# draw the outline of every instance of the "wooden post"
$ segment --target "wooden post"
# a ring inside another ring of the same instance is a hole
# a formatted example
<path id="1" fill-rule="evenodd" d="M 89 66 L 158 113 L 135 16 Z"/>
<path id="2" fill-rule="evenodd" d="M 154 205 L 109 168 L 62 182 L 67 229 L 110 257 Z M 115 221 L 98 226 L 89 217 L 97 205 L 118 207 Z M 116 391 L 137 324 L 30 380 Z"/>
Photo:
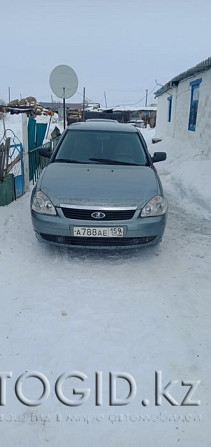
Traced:
<path id="1" fill-rule="evenodd" d="M 107 109 L 107 101 L 106 92 L 104 91 L 105 105 Z"/>
<path id="2" fill-rule="evenodd" d="M 63 87 L 63 126 L 65 131 L 66 125 L 66 115 L 65 100 L 65 87 Z"/>
<path id="3" fill-rule="evenodd" d="M 145 108 L 148 104 L 148 88 L 146 91 L 145 104 Z"/>
<path id="4" fill-rule="evenodd" d="M 83 102 L 82 117 L 82 121 L 85 121 L 84 114 L 85 116 L 85 86 L 83 89 Z"/>
<path id="5" fill-rule="evenodd" d="M 29 190 L 29 165 L 28 146 L 28 136 L 27 119 L 27 115 L 28 114 L 24 113 L 22 115 L 22 136 L 23 152 L 24 172 L 24 192 L 28 192 Z"/>

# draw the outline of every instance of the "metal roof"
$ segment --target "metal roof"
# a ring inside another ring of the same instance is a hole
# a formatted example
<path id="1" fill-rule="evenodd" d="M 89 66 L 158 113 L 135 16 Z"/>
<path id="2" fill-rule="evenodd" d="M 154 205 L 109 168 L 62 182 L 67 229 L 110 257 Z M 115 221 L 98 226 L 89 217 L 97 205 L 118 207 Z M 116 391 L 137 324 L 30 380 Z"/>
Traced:
<path id="1" fill-rule="evenodd" d="M 155 92 L 155 97 L 157 97 L 161 95 L 173 87 L 178 85 L 180 81 L 181 81 L 191 76 L 193 76 L 201 72 L 209 70 L 211 67 L 211 57 L 210 57 L 193 67 L 189 69 L 178 75 Z"/>

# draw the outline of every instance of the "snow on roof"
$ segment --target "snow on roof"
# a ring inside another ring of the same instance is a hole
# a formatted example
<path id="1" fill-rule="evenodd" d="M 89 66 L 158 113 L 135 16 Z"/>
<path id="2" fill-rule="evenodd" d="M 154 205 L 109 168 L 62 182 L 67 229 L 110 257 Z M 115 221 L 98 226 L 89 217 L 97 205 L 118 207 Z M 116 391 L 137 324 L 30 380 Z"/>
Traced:
<path id="1" fill-rule="evenodd" d="M 209 70 L 211 67 L 211 57 L 210 57 L 195 66 L 176 76 L 170 81 L 168 82 L 158 90 L 155 93 L 155 97 L 157 97 L 161 95 L 167 91 L 174 86 L 179 84 L 180 81 L 189 77 L 197 74 L 201 72 Z"/>
<path id="2" fill-rule="evenodd" d="M 153 105 L 154 106 L 148 106 L 142 107 L 138 110 L 145 111 L 157 111 L 157 106 Z"/>
<path id="3" fill-rule="evenodd" d="M 102 112 L 102 109 L 97 108 L 94 106 L 87 106 L 86 108 L 85 106 L 85 111 L 91 111 L 98 112 Z"/>
<path id="4" fill-rule="evenodd" d="M 117 106 L 113 108 L 113 111 L 155 111 L 157 110 L 157 106 L 153 105 L 154 106 L 136 106 Z"/>

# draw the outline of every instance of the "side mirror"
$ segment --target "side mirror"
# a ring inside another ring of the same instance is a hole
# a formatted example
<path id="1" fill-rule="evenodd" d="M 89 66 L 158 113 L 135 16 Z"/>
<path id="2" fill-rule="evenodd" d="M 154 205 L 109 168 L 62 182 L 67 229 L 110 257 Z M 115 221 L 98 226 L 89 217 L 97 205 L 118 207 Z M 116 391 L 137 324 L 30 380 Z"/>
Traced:
<path id="1" fill-rule="evenodd" d="M 49 149 L 41 148 L 43 149 L 39 149 L 38 151 L 40 156 L 47 157 L 45 158 L 50 158 L 52 154 L 50 147 Z"/>
<path id="2" fill-rule="evenodd" d="M 164 152 L 155 152 L 153 156 L 152 155 L 151 159 L 153 163 L 162 161 L 166 160 L 167 156 L 168 155 Z"/>

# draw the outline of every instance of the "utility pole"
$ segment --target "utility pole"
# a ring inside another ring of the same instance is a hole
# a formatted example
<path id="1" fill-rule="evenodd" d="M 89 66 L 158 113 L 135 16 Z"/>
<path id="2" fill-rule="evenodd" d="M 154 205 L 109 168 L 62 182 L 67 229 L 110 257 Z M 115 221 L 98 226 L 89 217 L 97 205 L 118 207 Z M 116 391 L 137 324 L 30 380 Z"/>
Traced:
<path id="1" fill-rule="evenodd" d="M 11 100 L 10 95 L 10 85 L 8 88 L 8 92 L 9 104 L 10 102 L 10 98 Z"/>
<path id="2" fill-rule="evenodd" d="M 83 108 L 82 115 L 82 119 L 84 122 L 84 118 L 85 106 L 85 86 L 83 89 Z"/>
<path id="3" fill-rule="evenodd" d="M 65 87 L 63 87 L 63 123 L 64 129 L 65 131 L 66 123 L 66 116 L 65 101 Z"/>
<path id="4" fill-rule="evenodd" d="M 145 107 L 147 107 L 148 93 L 148 89 L 146 89 L 146 93 L 145 102 Z"/>
<path id="5" fill-rule="evenodd" d="M 107 107 L 107 101 L 106 92 L 104 90 L 104 94 L 106 109 Z"/>

